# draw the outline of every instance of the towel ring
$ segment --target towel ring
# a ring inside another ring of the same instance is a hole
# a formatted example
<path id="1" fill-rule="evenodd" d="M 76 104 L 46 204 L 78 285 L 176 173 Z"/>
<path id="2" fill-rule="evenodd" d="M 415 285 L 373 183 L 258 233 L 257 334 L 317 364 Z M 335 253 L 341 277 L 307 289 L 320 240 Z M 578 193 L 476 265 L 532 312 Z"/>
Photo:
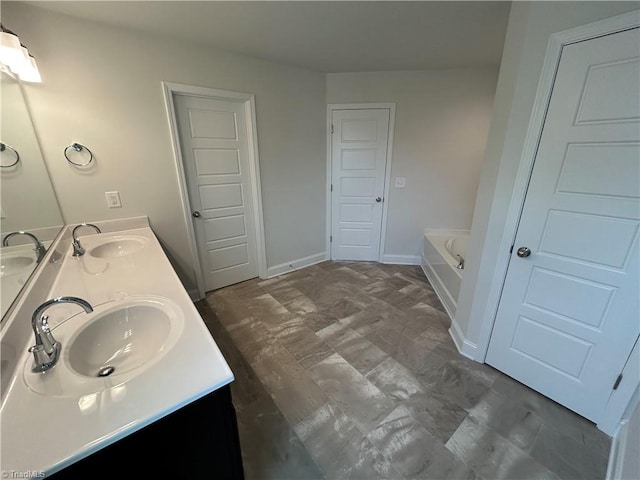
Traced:
<path id="1" fill-rule="evenodd" d="M 3 143 L 0 142 L 0 152 L 3 152 L 8 149 L 12 151 L 15 155 L 15 161 L 12 163 L 8 165 L 0 165 L 0 168 L 9 168 L 15 166 L 20 160 L 20 156 L 17 150 L 11 146 L 7 144 Z"/>
<path id="2" fill-rule="evenodd" d="M 74 143 L 64 148 L 64 154 L 68 162 L 76 166 L 83 167 L 89 165 L 93 161 L 94 157 L 92 152 L 85 146 L 78 143 Z M 85 149 L 90 155 L 89 160 L 85 163 L 76 163 L 70 159 L 68 154 L 69 148 L 76 152 L 80 152 Z"/>

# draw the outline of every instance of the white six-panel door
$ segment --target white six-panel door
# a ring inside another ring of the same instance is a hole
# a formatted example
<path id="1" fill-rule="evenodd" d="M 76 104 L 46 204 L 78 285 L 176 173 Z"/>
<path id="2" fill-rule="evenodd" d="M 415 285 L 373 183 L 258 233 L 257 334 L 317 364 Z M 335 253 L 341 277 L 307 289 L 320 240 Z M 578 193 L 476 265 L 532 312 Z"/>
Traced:
<path id="1" fill-rule="evenodd" d="M 174 94 L 174 104 L 190 204 L 193 211 L 194 229 L 207 292 L 258 276 L 256 238 L 252 192 L 249 170 L 248 142 L 244 103 L 235 101 Z"/>
<path id="2" fill-rule="evenodd" d="M 379 261 L 385 180 L 390 113 L 389 109 L 367 109 L 355 110 L 332 110 L 331 164 L 332 172 L 331 258 L 335 260 Z"/>
<path id="3" fill-rule="evenodd" d="M 638 242 L 640 219 L 640 79 L 639 61 L 640 36 L 637 29 L 564 46 L 519 225 L 486 361 L 507 374 L 597 423 L 640 331 Z"/>

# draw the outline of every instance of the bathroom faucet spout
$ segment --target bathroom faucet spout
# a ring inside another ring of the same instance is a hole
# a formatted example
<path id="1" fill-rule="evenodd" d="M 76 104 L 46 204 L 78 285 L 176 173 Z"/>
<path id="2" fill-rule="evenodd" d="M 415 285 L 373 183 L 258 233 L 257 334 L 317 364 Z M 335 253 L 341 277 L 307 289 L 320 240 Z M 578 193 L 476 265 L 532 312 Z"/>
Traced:
<path id="1" fill-rule="evenodd" d="M 59 297 L 48 300 L 35 309 L 31 321 L 36 343 L 28 351 L 34 354 L 35 365 L 32 370 L 35 372 L 43 372 L 53 367 L 59 359 L 61 348 L 60 342 L 56 341 L 52 333 L 48 324 L 48 316 L 43 314 L 46 309 L 53 305 L 63 303 L 74 303 L 82 307 L 86 313 L 92 312 L 93 308 L 87 301 L 80 298 L 67 296 L 68 297 Z"/>
<path id="2" fill-rule="evenodd" d="M 3 238 L 2 244 L 4 247 L 8 246 L 8 240 L 13 237 L 19 235 L 24 235 L 28 237 L 33 241 L 35 246 L 34 250 L 36 253 L 36 263 L 39 263 L 45 255 L 47 251 L 43 244 L 39 240 L 36 236 L 28 232 L 24 231 L 17 231 L 8 234 Z"/>
<path id="3" fill-rule="evenodd" d="M 457 254 L 456 256 L 459 260 L 457 266 L 456 264 L 456 268 L 461 270 L 464 269 L 464 265 L 465 261 L 463 257 L 461 255 Z"/>
<path id="4" fill-rule="evenodd" d="M 78 257 L 84 255 L 85 249 L 81 245 L 79 240 L 76 235 L 77 230 L 83 227 L 90 227 L 95 229 L 98 234 L 102 233 L 99 227 L 93 224 L 86 223 L 82 223 L 73 228 L 72 235 L 73 256 Z"/>

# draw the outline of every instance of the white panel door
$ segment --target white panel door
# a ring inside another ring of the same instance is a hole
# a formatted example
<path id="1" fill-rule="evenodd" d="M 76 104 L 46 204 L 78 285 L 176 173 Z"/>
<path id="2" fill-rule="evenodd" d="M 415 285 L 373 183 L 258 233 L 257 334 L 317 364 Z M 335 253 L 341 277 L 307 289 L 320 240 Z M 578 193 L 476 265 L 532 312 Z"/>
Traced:
<path id="1" fill-rule="evenodd" d="M 207 292 L 212 290 L 257 277 L 258 272 L 252 191 L 249 173 L 248 140 L 244 104 L 240 102 L 176 94 L 174 100 L 178 129 L 191 207 L 194 215 L 194 229 Z"/>
<path id="2" fill-rule="evenodd" d="M 385 173 L 386 169 L 390 111 L 386 109 L 365 109 L 363 110 L 333 110 L 332 115 L 333 132 L 332 137 L 332 225 L 331 258 L 335 260 L 347 260 L 378 261 L 381 235 Z"/>
<path id="3" fill-rule="evenodd" d="M 518 229 L 486 361 L 511 376 L 589 419 L 598 422 L 640 330 L 638 240 L 640 213 L 640 77 L 639 62 L 640 36 L 637 29 L 564 46 Z"/>

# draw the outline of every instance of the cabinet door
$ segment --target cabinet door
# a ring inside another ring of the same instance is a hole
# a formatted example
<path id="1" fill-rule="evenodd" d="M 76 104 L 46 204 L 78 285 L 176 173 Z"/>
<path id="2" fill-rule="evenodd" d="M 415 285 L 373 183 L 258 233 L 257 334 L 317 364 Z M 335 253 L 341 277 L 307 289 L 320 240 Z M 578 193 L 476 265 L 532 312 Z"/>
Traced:
<path id="1" fill-rule="evenodd" d="M 236 417 L 228 385 L 195 401 L 73 464 L 49 477 L 56 479 L 95 478 L 98 471 L 101 478 L 208 478 L 238 480 L 244 479 Z"/>

